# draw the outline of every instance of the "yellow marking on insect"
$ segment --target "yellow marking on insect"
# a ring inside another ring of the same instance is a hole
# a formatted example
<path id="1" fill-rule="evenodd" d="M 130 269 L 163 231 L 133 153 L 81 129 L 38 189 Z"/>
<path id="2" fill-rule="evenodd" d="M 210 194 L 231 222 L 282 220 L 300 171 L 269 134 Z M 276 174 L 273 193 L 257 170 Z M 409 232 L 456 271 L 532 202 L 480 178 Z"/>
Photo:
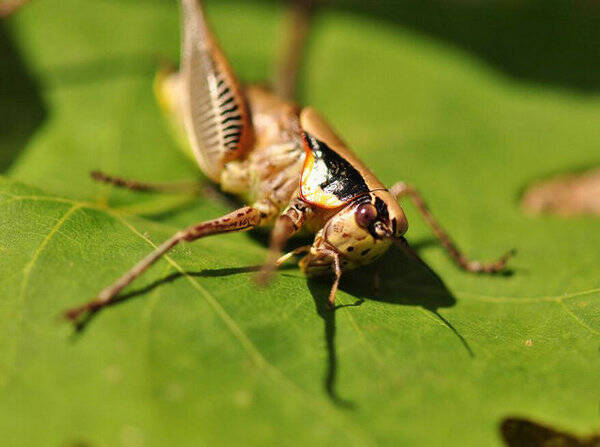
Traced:
<path id="1" fill-rule="evenodd" d="M 301 193 L 303 198 L 308 202 L 323 208 L 337 208 L 346 204 L 335 195 L 324 191 L 320 186 L 327 176 L 327 167 L 321 163 L 315 163 L 315 158 L 314 153 L 310 150 L 305 142 L 306 157 L 302 171 L 301 182 Z"/>

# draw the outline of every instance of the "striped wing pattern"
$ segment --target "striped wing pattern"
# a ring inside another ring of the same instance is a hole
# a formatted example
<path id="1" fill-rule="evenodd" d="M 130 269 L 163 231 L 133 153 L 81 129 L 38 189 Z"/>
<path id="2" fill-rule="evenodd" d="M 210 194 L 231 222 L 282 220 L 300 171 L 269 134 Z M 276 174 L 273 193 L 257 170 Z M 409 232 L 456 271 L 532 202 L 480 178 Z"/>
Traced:
<path id="1" fill-rule="evenodd" d="M 217 45 L 207 26 L 201 7 L 196 0 L 182 0 L 183 25 L 182 78 L 184 118 L 186 130 L 193 150 L 200 166 L 207 176 L 218 182 L 225 163 L 241 156 L 251 143 L 252 134 L 246 102 L 236 77 Z"/>

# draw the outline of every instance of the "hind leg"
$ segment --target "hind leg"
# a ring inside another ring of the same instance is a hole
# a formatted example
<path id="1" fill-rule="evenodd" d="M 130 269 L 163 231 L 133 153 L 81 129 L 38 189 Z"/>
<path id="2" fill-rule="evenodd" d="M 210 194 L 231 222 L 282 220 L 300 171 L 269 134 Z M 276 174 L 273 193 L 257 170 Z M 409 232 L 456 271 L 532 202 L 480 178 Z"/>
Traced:
<path id="1" fill-rule="evenodd" d="M 311 20 L 314 14 L 315 4 L 317 0 L 290 0 L 286 20 L 286 34 L 280 52 L 274 82 L 274 89 L 277 94 L 285 99 L 294 100 L 297 93 L 297 80 L 303 57 L 304 50 L 309 33 Z"/>

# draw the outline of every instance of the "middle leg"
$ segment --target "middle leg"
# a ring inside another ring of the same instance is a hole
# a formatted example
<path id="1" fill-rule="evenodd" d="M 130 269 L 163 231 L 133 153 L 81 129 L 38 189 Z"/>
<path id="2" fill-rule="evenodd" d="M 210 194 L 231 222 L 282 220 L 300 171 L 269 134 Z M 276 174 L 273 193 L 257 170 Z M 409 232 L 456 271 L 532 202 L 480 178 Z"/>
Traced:
<path id="1" fill-rule="evenodd" d="M 281 252 L 284 245 L 292 236 L 298 232 L 305 222 L 307 215 L 311 213 L 311 208 L 302 200 L 295 196 L 288 207 L 276 220 L 270 236 L 269 249 L 266 261 L 258 275 L 257 280 L 259 284 L 265 285 L 269 282 L 274 271 L 279 264 L 279 261 L 283 262 L 286 258 L 281 256 Z"/>
<path id="2" fill-rule="evenodd" d="M 92 171 L 90 174 L 93 179 L 99 182 L 113 185 L 124 189 L 128 189 L 133 191 L 144 192 L 175 193 L 199 193 L 203 186 L 200 182 L 188 181 L 156 182 L 144 182 L 110 175 L 100 171 Z"/>

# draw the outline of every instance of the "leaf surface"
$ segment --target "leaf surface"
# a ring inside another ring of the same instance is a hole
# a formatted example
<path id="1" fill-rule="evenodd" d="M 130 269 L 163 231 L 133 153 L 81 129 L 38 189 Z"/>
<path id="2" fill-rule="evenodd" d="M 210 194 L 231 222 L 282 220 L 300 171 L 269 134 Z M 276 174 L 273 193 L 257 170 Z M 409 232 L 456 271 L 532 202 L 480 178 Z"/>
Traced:
<path id="1" fill-rule="evenodd" d="M 316 23 L 306 63 L 303 100 L 321 109 L 350 145 L 388 185 L 400 179 L 416 184 L 456 241 L 474 258 L 491 258 L 517 247 L 512 276 L 471 276 L 454 268 L 411 206 L 406 206 L 411 226 L 407 236 L 434 272 L 392 251 L 380 264 L 346 277 L 339 296 L 341 307 L 333 315 L 324 308 L 329 282 L 308 280 L 293 266 L 282 270 L 269 289 L 255 287 L 253 269 L 265 256 L 264 235 L 230 234 L 179 247 L 124 291 L 131 298 L 98 314 L 81 334 L 73 335 L 69 326 L 56 320 L 61 311 L 93 296 L 179 228 L 226 212 L 229 206 L 211 197 L 195 198 L 136 194 L 93 183 L 87 175 L 93 169 L 147 181 L 199 178 L 198 170 L 176 147 L 153 99 L 152 84 L 158 58 L 178 59 L 178 10 L 173 2 L 45 0 L 33 3 L 1 26 L 10 40 L 1 49 L 12 62 L 14 80 L 22 70 L 29 88 L 25 112 L 11 116 L 33 133 L 27 138 L 0 139 L 7 169 L 0 185 L 0 430 L 7 445 L 157 446 L 162 445 L 501 445 L 497 427 L 505 416 L 516 414 L 586 436 L 598 428 L 600 345 L 600 221 L 592 218 L 528 218 L 519 211 L 518 194 L 532 179 L 556 170 L 597 162 L 599 98 L 515 82 L 459 50 L 396 26 L 336 10 L 325 10 Z M 207 14 L 242 79 L 256 81 L 269 77 L 282 11 L 269 2 L 209 2 Z M 373 273 L 379 267 L 382 289 L 375 293 Z"/>

